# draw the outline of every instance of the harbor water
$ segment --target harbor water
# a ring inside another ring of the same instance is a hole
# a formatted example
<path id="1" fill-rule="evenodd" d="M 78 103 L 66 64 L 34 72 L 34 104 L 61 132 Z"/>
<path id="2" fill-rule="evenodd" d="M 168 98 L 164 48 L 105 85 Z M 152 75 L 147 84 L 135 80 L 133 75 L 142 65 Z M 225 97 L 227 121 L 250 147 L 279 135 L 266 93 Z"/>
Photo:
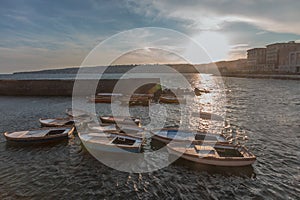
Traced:
<path id="1" fill-rule="evenodd" d="M 142 199 L 281 199 L 297 199 L 300 195 L 300 154 L 299 150 L 300 142 L 300 123 L 299 119 L 300 107 L 300 100 L 299 81 L 287 80 L 232 78 L 223 78 L 225 87 L 226 99 L 223 106 L 226 112 L 226 120 L 229 126 L 227 131 L 239 138 L 247 148 L 257 156 L 257 160 L 253 166 L 234 168 L 215 167 L 195 164 L 180 159 L 167 167 L 150 173 L 131 174 L 111 169 L 92 157 L 82 145 L 78 136 L 72 136 L 68 141 L 46 145 L 24 146 L 7 143 L 3 135 L 0 136 L 0 199 Z M 0 97 L 0 133 L 24 130 L 41 127 L 37 119 L 44 117 L 65 117 L 65 109 L 72 106 L 72 99 L 67 97 Z M 147 107 L 133 107 L 132 115 L 139 116 L 147 123 Z M 100 114 L 109 114 L 108 105 L 97 105 Z M 174 118 L 169 120 L 167 125 L 175 125 L 179 122 Z M 174 116 L 178 115 L 176 109 L 166 108 L 172 111 Z M 214 79 L 221 79 L 221 77 L 210 77 Z M 195 127 L 194 121 L 190 126 Z M 202 124 L 205 128 L 208 124 Z"/>

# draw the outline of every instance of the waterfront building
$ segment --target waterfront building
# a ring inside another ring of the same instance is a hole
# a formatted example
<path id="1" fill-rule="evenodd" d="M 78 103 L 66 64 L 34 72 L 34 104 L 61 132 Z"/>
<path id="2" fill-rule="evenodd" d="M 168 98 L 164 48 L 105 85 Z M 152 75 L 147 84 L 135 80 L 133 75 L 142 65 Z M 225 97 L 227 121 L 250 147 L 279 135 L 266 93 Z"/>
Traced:
<path id="1" fill-rule="evenodd" d="M 265 69 L 266 63 L 266 48 L 254 48 L 247 51 L 247 65 L 249 70 L 252 71 L 266 71 L 266 67 Z"/>
<path id="2" fill-rule="evenodd" d="M 296 68 L 292 66 L 290 62 L 291 60 L 292 53 L 295 52 L 300 51 L 300 43 L 297 43 L 293 41 L 291 41 L 287 43 L 276 43 L 268 45 L 267 44 L 266 53 L 266 63 L 268 68 L 273 71 L 280 72 L 296 72 Z"/>
<path id="3" fill-rule="evenodd" d="M 291 52 L 289 54 L 289 60 L 290 66 L 290 70 L 296 72 L 296 73 L 300 73 L 300 50 L 298 47 L 297 51 Z"/>
<path id="4" fill-rule="evenodd" d="M 257 48 L 251 49 L 247 51 L 247 64 L 249 71 L 262 72 L 262 71 L 267 72 L 271 72 L 294 73 L 300 73 L 300 43 L 296 43 L 295 41 L 291 41 L 286 43 L 276 43 L 267 45 L 266 48 Z"/>

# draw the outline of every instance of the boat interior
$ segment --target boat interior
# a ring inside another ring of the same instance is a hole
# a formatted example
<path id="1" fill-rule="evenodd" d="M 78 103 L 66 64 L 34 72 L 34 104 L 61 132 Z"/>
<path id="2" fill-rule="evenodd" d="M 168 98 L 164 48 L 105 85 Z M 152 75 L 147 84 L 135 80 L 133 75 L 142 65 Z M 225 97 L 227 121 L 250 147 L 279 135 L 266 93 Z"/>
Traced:
<path id="1" fill-rule="evenodd" d="M 48 136 L 52 135 L 56 135 L 65 133 L 67 131 L 64 129 L 59 129 L 61 130 L 57 129 L 59 130 L 51 130 L 45 135 L 50 135 Z"/>
<path id="2" fill-rule="evenodd" d="M 216 146 L 214 147 L 210 146 L 194 145 L 194 148 L 197 154 L 202 155 L 208 156 L 221 157 L 244 157 L 237 149 L 233 147 L 221 146 Z"/>
<path id="3" fill-rule="evenodd" d="M 127 145 L 131 146 L 137 141 L 134 139 L 127 138 L 121 137 L 115 137 L 112 142 L 112 144 L 123 145 Z"/>

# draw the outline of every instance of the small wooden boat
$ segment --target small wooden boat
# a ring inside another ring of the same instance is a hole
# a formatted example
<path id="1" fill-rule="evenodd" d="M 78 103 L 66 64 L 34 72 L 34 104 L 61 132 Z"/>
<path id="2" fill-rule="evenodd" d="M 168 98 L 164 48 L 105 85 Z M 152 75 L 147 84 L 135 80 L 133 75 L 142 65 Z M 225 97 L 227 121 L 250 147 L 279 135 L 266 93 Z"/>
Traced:
<path id="1" fill-rule="evenodd" d="M 140 119 L 132 117 L 128 117 L 116 116 L 117 117 L 113 116 L 100 116 L 100 121 L 101 119 L 102 123 L 117 124 L 127 124 L 134 123 L 139 126 L 140 126 Z"/>
<path id="2" fill-rule="evenodd" d="M 200 96 L 204 93 L 210 93 L 210 91 L 206 89 L 202 89 L 196 88 L 195 87 L 194 92 L 196 96 Z"/>
<path id="3" fill-rule="evenodd" d="M 217 144 L 213 146 L 207 145 L 198 145 L 192 144 L 187 147 L 180 143 L 171 143 L 167 145 L 167 147 L 169 153 L 190 161 L 202 164 L 212 165 L 219 166 L 228 166 L 235 167 L 246 166 L 250 165 L 254 163 L 256 159 L 256 157 L 244 147 L 236 145 L 228 144 Z"/>
<path id="4" fill-rule="evenodd" d="M 114 97 L 118 98 L 123 96 L 123 94 L 119 93 L 98 93 L 97 92 L 96 97 Z"/>
<path id="5" fill-rule="evenodd" d="M 126 103 L 130 105 L 128 106 L 149 106 L 149 104 L 151 96 L 146 94 L 145 95 L 143 94 L 133 94 L 130 98 L 125 97 L 120 99 L 122 104 L 124 105 L 125 104 L 126 106 Z M 129 100 L 129 104 L 128 102 Z"/>
<path id="6" fill-rule="evenodd" d="M 139 99 L 130 99 L 129 102 L 125 100 L 121 100 L 121 104 L 124 106 L 128 105 L 131 106 L 149 106 L 150 101 L 148 100 L 150 99 L 141 99 L 143 100 Z"/>
<path id="7" fill-rule="evenodd" d="M 101 103 L 111 103 L 112 101 L 111 97 L 90 97 L 89 99 L 88 97 L 88 102 Z"/>
<path id="8" fill-rule="evenodd" d="M 190 141 L 194 143 L 203 142 L 218 143 L 222 143 L 226 144 L 230 143 L 226 140 L 226 137 L 222 134 L 213 134 L 196 131 L 188 130 L 181 130 L 174 128 L 167 128 L 163 129 L 151 130 L 152 138 L 153 139 L 159 141 L 166 144 L 171 142 L 171 141 L 175 142 L 186 141 Z"/>
<path id="9" fill-rule="evenodd" d="M 88 125 L 87 125 L 90 130 L 96 132 L 114 132 L 118 131 L 118 130 L 115 124 L 104 125 L 100 125 L 96 123 L 88 123 Z"/>
<path id="10" fill-rule="evenodd" d="M 88 97 L 88 102 L 101 103 L 112 103 L 112 101 L 117 100 L 124 95 L 120 93 L 98 93 L 98 94 L 89 98 Z"/>
<path id="11" fill-rule="evenodd" d="M 92 114 L 88 112 L 83 110 L 77 109 L 68 108 L 67 110 L 66 108 L 66 114 L 71 117 L 88 117 L 92 115 Z"/>
<path id="12" fill-rule="evenodd" d="M 141 148 L 143 143 L 143 141 L 141 138 L 129 136 L 113 134 L 101 133 L 101 132 L 96 133 L 80 134 L 80 138 L 83 143 L 87 148 L 87 149 L 91 149 L 94 151 L 106 152 L 115 153 L 137 153 L 141 152 Z"/>
<path id="13" fill-rule="evenodd" d="M 130 99 L 129 103 L 133 105 L 138 105 L 147 106 L 149 105 L 150 97 L 149 95 L 132 95 L 130 98 Z"/>
<path id="14" fill-rule="evenodd" d="M 67 117 L 69 118 L 40 118 L 39 121 L 40 122 L 42 126 L 47 127 L 58 127 L 69 126 L 73 126 L 75 122 L 74 122 L 73 118 Z"/>
<path id="15" fill-rule="evenodd" d="M 96 123 L 88 123 L 87 125 L 89 129 L 90 130 L 96 132 L 114 133 L 114 134 L 131 136 L 138 137 L 144 140 L 145 136 L 144 135 L 144 128 L 139 127 L 126 124 L 118 124 L 118 126 L 115 124 L 100 124 L 100 125 Z"/>
<path id="16" fill-rule="evenodd" d="M 68 138 L 69 135 L 73 134 L 75 128 L 73 127 L 71 128 L 47 128 L 31 130 L 8 133 L 9 132 L 4 133 L 5 138 L 9 141 L 18 142 L 25 142 L 23 143 L 32 142 L 47 142 L 65 139 Z"/>
<path id="17" fill-rule="evenodd" d="M 200 111 L 200 113 L 193 113 L 192 115 L 195 117 L 199 117 L 203 119 L 210 120 L 222 121 L 225 119 L 221 116 L 213 113 L 208 112 Z"/>
<path id="18" fill-rule="evenodd" d="M 161 103 L 172 104 L 176 104 L 185 103 L 185 99 L 180 99 L 175 96 L 170 96 L 172 95 L 166 96 L 168 95 L 162 95 L 164 96 L 160 96 L 159 101 Z"/>
<path id="19" fill-rule="evenodd" d="M 129 102 L 129 106 L 149 106 L 149 101 L 145 101 L 135 100 L 130 100 Z"/>

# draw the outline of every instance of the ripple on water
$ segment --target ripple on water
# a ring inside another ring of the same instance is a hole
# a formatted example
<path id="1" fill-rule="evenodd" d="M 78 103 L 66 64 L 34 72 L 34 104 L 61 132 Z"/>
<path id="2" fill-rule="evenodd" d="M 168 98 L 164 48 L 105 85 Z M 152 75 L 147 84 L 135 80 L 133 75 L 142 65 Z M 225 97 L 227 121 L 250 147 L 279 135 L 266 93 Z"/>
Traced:
<path id="1" fill-rule="evenodd" d="M 240 79 L 236 78 L 224 78 L 227 89 L 226 118 L 229 122 L 228 133 L 241 138 L 247 136 L 249 140 L 242 140 L 246 145 L 257 157 L 257 162 L 251 167 L 232 169 L 199 165 L 180 159 L 171 165 L 156 172 L 141 174 L 130 174 L 117 171 L 102 164 L 95 159 L 82 147 L 79 138 L 75 137 L 64 143 L 59 143 L 48 146 L 14 146 L 6 143 L 2 134 L 0 138 L 0 199 L 53 199 L 57 198 L 64 199 L 119 199 L 125 197 L 129 199 L 223 199 L 262 199 L 266 198 L 279 199 L 297 199 L 300 193 L 299 186 L 299 116 L 300 111 L 298 81 L 293 81 Z M 64 117 L 64 109 L 71 106 L 71 98 L 21 97 L 0 97 L 1 104 L 0 111 L 0 132 L 23 130 L 39 127 L 37 119 L 41 117 Z M 138 107 L 131 110 L 131 114 L 142 117 L 146 124 L 150 123 L 147 109 Z M 192 120 L 191 127 L 209 127 L 211 122 Z M 97 109 L 100 114 L 110 114 L 109 105 L 97 105 Z M 179 111 L 177 107 L 167 108 L 167 111 L 174 115 Z M 174 117 L 169 120 L 167 125 L 172 125 L 178 123 L 178 119 Z M 198 102 L 205 109 L 210 110 L 212 104 Z M 189 109 L 195 109 L 196 106 L 189 105 Z"/>

